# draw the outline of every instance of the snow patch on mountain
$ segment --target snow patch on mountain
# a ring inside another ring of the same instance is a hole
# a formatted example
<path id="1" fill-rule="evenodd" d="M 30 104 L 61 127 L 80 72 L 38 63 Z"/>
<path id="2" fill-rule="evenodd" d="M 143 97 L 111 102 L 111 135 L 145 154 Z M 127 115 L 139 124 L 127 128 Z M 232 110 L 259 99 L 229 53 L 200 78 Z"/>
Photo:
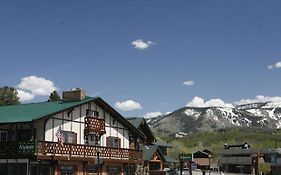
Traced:
<path id="1" fill-rule="evenodd" d="M 199 119 L 198 118 L 201 114 L 201 113 L 193 109 L 186 109 L 184 112 L 185 115 L 190 116 L 195 120 Z"/>
<path id="2" fill-rule="evenodd" d="M 265 109 L 268 108 L 281 108 L 281 102 L 268 102 L 263 106 L 261 107 Z"/>
<path id="3" fill-rule="evenodd" d="M 251 126 L 252 122 L 252 121 L 247 118 L 242 118 L 242 122 L 243 120 L 248 127 Z"/>
<path id="4" fill-rule="evenodd" d="M 262 114 L 260 110 L 261 109 L 250 109 L 246 110 L 246 111 L 254 115 L 255 116 L 262 116 Z"/>
<path id="5" fill-rule="evenodd" d="M 262 127 L 266 126 L 268 122 L 269 121 L 265 118 L 260 119 L 262 120 L 257 121 L 257 123 L 261 124 Z"/>
<path id="6" fill-rule="evenodd" d="M 230 117 L 238 116 L 233 112 L 233 108 L 218 108 L 218 110 L 220 110 L 223 116 L 232 116 Z"/>
<path id="7" fill-rule="evenodd" d="M 268 103 L 258 103 L 243 105 L 238 106 L 234 108 L 230 107 L 184 107 L 179 109 L 175 111 L 170 114 L 164 115 L 159 116 L 149 122 L 156 130 L 162 127 L 167 125 L 172 120 L 177 128 L 170 129 L 166 128 L 167 132 L 174 133 L 179 132 L 192 133 L 200 131 L 205 131 L 211 129 L 217 129 L 240 126 L 241 127 L 259 127 L 273 129 L 281 128 L 281 108 L 278 107 L 281 103 Z"/>

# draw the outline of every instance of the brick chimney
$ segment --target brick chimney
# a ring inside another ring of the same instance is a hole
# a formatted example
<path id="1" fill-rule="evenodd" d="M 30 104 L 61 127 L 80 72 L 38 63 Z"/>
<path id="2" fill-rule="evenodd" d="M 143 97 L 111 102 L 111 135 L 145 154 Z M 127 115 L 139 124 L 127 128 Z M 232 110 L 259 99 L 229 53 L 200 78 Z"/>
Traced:
<path id="1" fill-rule="evenodd" d="M 75 88 L 77 89 L 73 89 L 69 91 L 64 91 L 62 95 L 62 100 L 63 102 L 76 101 L 80 101 L 84 99 L 86 95 L 86 92 L 83 90 L 79 88 Z"/>

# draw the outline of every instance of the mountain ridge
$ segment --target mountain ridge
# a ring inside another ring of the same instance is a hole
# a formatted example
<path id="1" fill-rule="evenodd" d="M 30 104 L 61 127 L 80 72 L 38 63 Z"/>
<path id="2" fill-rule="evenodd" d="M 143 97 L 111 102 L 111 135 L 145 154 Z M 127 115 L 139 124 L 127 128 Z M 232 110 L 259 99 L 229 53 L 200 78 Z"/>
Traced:
<path id="1" fill-rule="evenodd" d="M 169 114 L 162 115 L 152 118 L 146 118 L 148 123 L 156 132 L 170 135 L 174 135 L 179 132 L 186 133 L 194 133 L 198 132 L 225 128 L 236 127 L 256 127 L 273 129 L 277 129 L 281 128 L 281 103 L 273 102 L 266 102 L 262 103 L 252 103 L 240 105 L 233 107 L 184 107 L 180 108 Z"/>

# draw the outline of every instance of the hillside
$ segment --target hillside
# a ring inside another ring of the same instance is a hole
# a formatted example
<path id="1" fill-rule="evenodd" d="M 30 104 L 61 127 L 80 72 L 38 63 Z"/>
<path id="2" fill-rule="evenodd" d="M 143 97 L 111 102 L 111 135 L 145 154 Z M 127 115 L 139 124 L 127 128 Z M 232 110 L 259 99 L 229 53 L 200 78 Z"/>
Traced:
<path id="1" fill-rule="evenodd" d="M 274 148 L 281 147 L 281 131 L 263 128 L 259 128 L 247 127 L 248 128 L 241 127 L 232 128 L 222 129 L 204 132 L 200 132 L 192 134 L 188 134 L 188 135 L 182 138 L 177 138 L 160 135 L 158 135 L 159 140 L 165 141 L 167 143 L 172 145 L 174 147 L 170 151 L 171 157 L 177 158 L 178 153 L 194 152 L 198 150 L 208 149 L 216 154 L 218 150 L 223 149 L 225 143 L 230 144 L 241 144 L 246 142 L 254 148 Z"/>
<path id="2" fill-rule="evenodd" d="M 238 106 L 233 108 L 227 107 L 206 107 L 202 108 L 190 107 L 184 107 L 177 110 L 169 114 L 147 119 L 148 124 L 155 129 L 158 134 L 163 135 L 175 136 L 175 134 L 180 132 L 189 134 L 193 133 L 216 130 L 219 129 L 237 127 L 250 127 L 259 128 L 276 129 L 281 127 L 281 103 L 274 103 L 268 102 L 266 103 L 256 103 Z"/>

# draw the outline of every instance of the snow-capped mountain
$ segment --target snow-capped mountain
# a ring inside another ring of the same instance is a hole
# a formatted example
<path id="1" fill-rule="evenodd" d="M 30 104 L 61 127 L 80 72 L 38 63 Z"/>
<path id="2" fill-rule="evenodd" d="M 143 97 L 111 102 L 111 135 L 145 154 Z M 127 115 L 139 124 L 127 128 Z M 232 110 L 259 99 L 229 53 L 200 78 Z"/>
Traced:
<path id="1" fill-rule="evenodd" d="M 266 102 L 268 103 L 255 103 L 237 106 L 232 108 L 230 107 L 206 107 L 202 108 L 190 107 L 184 107 L 177 110 L 169 114 L 163 115 L 156 117 L 147 119 L 148 124 L 154 128 L 160 133 L 171 134 L 175 134 L 181 132 L 187 133 L 191 133 L 195 132 L 232 127 L 261 127 L 266 128 L 277 129 L 281 128 L 281 103 Z"/>

